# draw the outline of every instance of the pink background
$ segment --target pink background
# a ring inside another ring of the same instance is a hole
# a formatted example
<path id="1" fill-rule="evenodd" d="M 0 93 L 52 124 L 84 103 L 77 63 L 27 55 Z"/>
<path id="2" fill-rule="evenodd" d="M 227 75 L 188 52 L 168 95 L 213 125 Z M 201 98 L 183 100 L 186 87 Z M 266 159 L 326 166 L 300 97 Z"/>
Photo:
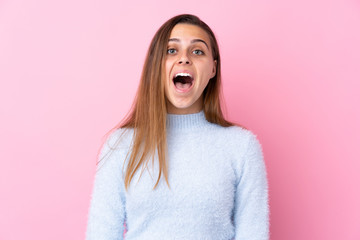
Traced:
<path id="1" fill-rule="evenodd" d="M 52 1 L 40 0 L 1 0 L 0 5 L 0 115 L 1 119 L 0 134 L 1 165 L 0 172 L 0 240 L 38 239 L 43 240 L 84 239 L 90 197 L 95 169 L 96 156 L 106 133 L 121 120 L 130 107 L 137 87 L 146 51 L 152 37 L 161 24 L 174 15 L 182 13 L 194 13 L 208 23 L 218 37 L 222 58 L 225 101 L 229 119 L 246 126 L 257 134 L 263 146 L 270 186 L 271 240 L 360 240 L 360 115 L 359 111 L 360 95 L 360 2 L 352 0 L 307 1 L 267 0 L 223 1 L 173 1 L 163 0 L 138 2 L 79 0 Z"/>

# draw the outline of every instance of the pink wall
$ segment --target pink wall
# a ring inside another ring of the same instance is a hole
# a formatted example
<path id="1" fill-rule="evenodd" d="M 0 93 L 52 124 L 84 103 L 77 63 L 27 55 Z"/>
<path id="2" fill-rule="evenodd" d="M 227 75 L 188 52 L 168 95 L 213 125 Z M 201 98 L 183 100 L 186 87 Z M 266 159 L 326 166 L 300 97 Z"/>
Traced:
<path id="1" fill-rule="evenodd" d="M 224 90 L 229 118 L 246 126 L 255 132 L 262 143 L 269 176 L 271 215 L 271 240 L 360 240 L 360 149 L 360 115 L 358 106 L 360 102 L 360 3 L 352 0 L 315 1 L 255 0 L 226 2 L 222 1 L 196 1 L 188 0 L 173 2 L 163 0 L 137 2 L 78 0 L 55 1 L 37 0 L 2 0 L 0 4 L 0 115 L 1 119 L 0 136 L 1 163 L 0 174 L 0 240 L 38 239 L 43 240 L 83 239 L 84 235 L 97 153 L 106 132 L 120 121 L 129 108 L 136 90 L 146 50 L 154 33 L 163 22 L 176 14 L 188 12 L 198 15 L 212 27 L 218 37 L 223 61 Z"/>

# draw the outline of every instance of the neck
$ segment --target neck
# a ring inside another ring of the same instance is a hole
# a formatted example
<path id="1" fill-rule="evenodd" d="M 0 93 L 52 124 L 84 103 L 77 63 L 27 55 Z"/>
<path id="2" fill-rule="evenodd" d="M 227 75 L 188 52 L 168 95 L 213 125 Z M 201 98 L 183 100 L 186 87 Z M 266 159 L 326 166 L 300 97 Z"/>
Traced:
<path id="1" fill-rule="evenodd" d="M 200 112 L 188 114 L 167 114 L 167 129 L 170 130 L 194 130 L 198 128 L 202 128 L 208 125 L 209 123 L 206 119 L 205 115 L 203 111 L 200 111 Z"/>

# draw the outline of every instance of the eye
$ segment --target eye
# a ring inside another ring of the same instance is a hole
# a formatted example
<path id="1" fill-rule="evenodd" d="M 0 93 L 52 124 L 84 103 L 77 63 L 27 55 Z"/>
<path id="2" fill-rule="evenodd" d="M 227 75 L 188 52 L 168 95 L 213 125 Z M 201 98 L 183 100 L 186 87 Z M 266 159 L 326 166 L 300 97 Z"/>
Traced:
<path id="1" fill-rule="evenodd" d="M 201 50 L 197 49 L 198 50 L 194 50 L 193 53 L 197 55 L 202 55 L 205 53 Z"/>
<path id="2" fill-rule="evenodd" d="M 168 54 L 172 54 L 176 53 L 176 49 L 172 48 L 168 49 L 167 52 Z"/>

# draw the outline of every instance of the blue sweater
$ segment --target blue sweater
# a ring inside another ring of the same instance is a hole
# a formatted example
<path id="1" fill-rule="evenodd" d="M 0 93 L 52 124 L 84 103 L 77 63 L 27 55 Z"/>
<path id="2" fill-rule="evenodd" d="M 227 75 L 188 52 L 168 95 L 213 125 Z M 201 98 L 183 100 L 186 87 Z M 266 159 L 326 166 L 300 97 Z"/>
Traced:
<path id="1" fill-rule="evenodd" d="M 152 190 L 158 177 L 158 164 L 156 158 L 153 164 L 149 161 L 149 168 L 144 170 L 140 178 L 141 168 L 135 175 L 127 192 L 124 187 L 122 167 L 124 162 L 126 167 L 127 160 L 126 156 L 131 144 L 132 131 L 116 130 L 111 134 L 102 148 L 100 156 L 106 158 L 99 163 L 95 177 L 88 217 L 86 240 L 163 240 L 179 239 L 188 240 L 269 240 L 269 216 L 267 175 L 261 146 L 256 136 L 250 131 L 237 126 L 225 127 L 210 123 L 206 119 L 203 112 L 193 114 L 183 115 L 168 114 L 167 120 L 168 167 L 170 190 L 163 177 L 155 190 Z M 126 222 L 127 231 L 123 239 L 124 222 Z"/>

